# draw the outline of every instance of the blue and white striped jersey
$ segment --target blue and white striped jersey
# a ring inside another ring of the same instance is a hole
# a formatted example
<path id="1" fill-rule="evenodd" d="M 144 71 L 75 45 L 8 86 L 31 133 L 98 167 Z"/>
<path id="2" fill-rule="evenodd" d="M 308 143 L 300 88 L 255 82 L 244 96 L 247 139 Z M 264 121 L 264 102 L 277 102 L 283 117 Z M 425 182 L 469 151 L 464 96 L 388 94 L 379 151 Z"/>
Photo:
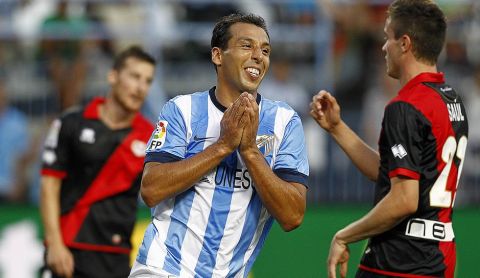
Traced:
<path id="1" fill-rule="evenodd" d="M 273 219 L 264 206 L 255 190 L 255 186 L 238 152 L 234 152 L 187 191 L 162 202 L 152 209 L 152 222 L 147 229 L 137 259 L 139 263 L 158 268 L 175 276 L 184 277 L 246 277 L 256 258 L 272 225 Z M 211 90 L 177 97 L 166 103 L 161 113 L 155 130 L 148 144 L 145 162 L 170 162 L 188 158 L 200 152 L 217 140 L 220 134 L 220 124 L 225 108 L 216 100 L 213 87 Z M 257 95 L 260 110 L 257 143 L 267 162 L 278 176 L 287 181 L 306 184 L 309 170 L 301 121 L 296 112 L 284 103 L 269 100 Z"/>

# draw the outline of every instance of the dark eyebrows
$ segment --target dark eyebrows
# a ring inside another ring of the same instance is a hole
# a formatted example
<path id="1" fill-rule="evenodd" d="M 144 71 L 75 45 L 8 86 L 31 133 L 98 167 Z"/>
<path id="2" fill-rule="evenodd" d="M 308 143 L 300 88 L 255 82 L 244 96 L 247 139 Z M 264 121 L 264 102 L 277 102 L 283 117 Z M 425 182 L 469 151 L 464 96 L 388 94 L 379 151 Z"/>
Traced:
<path id="1" fill-rule="evenodd" d="M 241 42 L 243 41 L 251 43 L 255 42 L 254 41 L 254 40 L 248 37 L 239 37 L 237 40 L 237 42 Z M 265 42 L 261 44 L 261 47 L 266 47 L 264 46 L 270 47 L 270 43 L 269 42 Z"/>

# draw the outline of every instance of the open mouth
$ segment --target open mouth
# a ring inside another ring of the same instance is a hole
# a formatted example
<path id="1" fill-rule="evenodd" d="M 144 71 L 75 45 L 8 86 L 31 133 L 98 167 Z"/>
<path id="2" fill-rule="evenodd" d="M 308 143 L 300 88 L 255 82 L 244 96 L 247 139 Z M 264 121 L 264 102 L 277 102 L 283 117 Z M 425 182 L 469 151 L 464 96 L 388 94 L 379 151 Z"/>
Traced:
<path id="1" fill-rule="evenodd" d="M 260 75 L 260 70 L 255 68 L 249 67 L 247 68 L 246 69 L 246 70 L 253 79 L 257 79 Z"/>

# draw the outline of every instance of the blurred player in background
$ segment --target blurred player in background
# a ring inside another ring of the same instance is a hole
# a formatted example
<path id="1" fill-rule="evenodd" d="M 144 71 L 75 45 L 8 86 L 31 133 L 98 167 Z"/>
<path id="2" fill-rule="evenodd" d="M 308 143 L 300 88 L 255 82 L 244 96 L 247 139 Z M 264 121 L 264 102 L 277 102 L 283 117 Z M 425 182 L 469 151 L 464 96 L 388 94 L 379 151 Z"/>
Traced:
<path id="1" fill-rule="evenodd" d="M 293 230 L 302 223 L 306 205 L 306 185 L 308 174 L 308 165 L 303 131 L 299 115 L 284 102 L 275 102 L 264 98 L 256 91 L 269 68 L 271 47 L 268 32 L 263 18 L 255 15 L 233 14 L 221 19 L 214 28 L 211 43 L 211 58 L 217 73 L 217 84 L 209 90 L 188 95 L 179 96 L 167 102 L 161 113 L 155 130 L 148 144 L 141 193 L 146 204 L 152 208 L 152 222 L 147 229 L 130 277 L 246 277 L 251 268 L 275 219 L 285 231 Z"/>
<path id="2" fill-rule="evenodd" d="M 154 127 L 138 113 L 150 88 L 154 74 L 155 60 L 140 48 L 134 46 L 125 50 L 118 55 L 108 76 L 111 89 L 106 98 L 96 98 L 84 108 L 67 111 L 53 123 L 45 143 L 45 150 L 43 156 L 42 183 L 40 208 L 45 231 L 46 255 L 46 265 L 53 273 L 53 277 L 128 277 L 129 271 L 130 237 L 135 223 L 137 203 L 146 144 Z"/>
<path id="3" fill-rule="evenodd" d="M 346 277 L 349 254 L 348 243 L 370 238 L 359 267 L 356 277 L 453 277 L 456 261 L 455 238 L 451 222 L 456 190 L 465 155 L 468 131 L 468 125 L 465 110 L 461 99 L 452 87 L 445 84 L 444 75 L 437 71 L 436 62 L 445 41 L 446 25 L 444 14 L 433 1 L 425 0 L 397 0 L 390 5 L 384 30 L 386 41 L 382 49 L 386 53 L 387 75 L 399 80 L 403 87 L 385 108 L 379 142 L 379 152 L 373 151 L 340 119 L 340 108 L 335 98 L 328 92 L 322 91 L 314 97 L 311 106 L 311 114 L 321 127 L 328 131 L 362 173 L 376 182 L 375 206 L 367 215 L 337 232 L 332 241 L 328 261 L 328 277 L 336 277 L 336 266 L 340 265 L 340 277 Z"/>

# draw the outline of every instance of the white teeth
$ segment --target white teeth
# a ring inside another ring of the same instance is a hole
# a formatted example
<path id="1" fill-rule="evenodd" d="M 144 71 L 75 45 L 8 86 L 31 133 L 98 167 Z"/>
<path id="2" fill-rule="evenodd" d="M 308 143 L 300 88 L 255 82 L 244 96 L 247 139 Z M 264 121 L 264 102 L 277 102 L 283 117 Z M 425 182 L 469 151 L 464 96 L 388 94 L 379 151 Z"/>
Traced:
<path id="1" fill-rule="evenodd" d="M 246 70 L 251 74 L 257 77 L 259 76 L 260 72 L 258 69 L 252 68 L 247 68 Z"/>

